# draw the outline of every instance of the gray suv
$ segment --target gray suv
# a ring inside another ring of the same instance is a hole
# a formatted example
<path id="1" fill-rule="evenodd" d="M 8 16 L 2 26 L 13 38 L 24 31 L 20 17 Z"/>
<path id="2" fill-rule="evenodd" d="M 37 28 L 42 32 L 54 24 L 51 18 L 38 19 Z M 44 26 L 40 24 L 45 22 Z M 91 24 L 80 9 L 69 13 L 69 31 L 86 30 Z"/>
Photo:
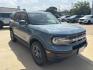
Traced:
<path id="1" fill-rule="evenodd" d="M 2 27 L 5 26 L 9 26 L 10 17 L 11 13 L 0 13 L 0 29 L 4 28 Z"/>
<path id="2" fill-rule="evenodd" d="M 51 58 L 56 58 L 58 59 L 63 57 L 63 55 L 67 55 L 78 54 L 78 53 L 81 49 L 86 47 L 87 45 L 86 34 L 86 30 L 79 26 L 72 25 L 68 24 L 61 24 L 58 20 L 58 19 L 54 17 L 51 13 L 47 12 L 33 12 L 29 13 L 24 11 L 19 11 L 15 13 L 13 13 L 11 18 L 12 18 L 10 22 L 10 35 L 11 39 L 13 42 L 18 41 L 22 42 L 25 45 L 31 49 L 31 53 L 35 62 L 39 65 L 43 65 L 46 64 L 47 61 Z"/>

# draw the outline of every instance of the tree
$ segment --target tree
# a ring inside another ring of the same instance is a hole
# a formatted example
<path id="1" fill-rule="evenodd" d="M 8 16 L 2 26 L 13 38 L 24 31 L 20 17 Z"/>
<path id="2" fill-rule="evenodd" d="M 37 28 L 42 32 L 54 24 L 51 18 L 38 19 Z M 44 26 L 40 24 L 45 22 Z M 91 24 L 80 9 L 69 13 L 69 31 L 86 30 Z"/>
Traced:
<path id="1" fill-rule="evenodd" d="M 70 15 L 70 11 L 68 10 L 64 10 L 60 12 L 62 16 L 63 15 Z"/>
<path id="2" fill-rule="evenodd" d="M 70 13 L 73 15 L 86 15 L 91 13 L 91 9 L 89 4 L 90 3 L 86 1 L 82 2 L 78 1 L 79 2 L 75 3 L 74 7 L 70 10 Z"/>
<path id="3" fill-rule="evenodd" d="M 57 8 L 55 7 L 48 7 L 50 8 L 46 9 L 46 12 L 50 12 L 58 18 L 59 16 L 58 11 L 57 13 Z"/>

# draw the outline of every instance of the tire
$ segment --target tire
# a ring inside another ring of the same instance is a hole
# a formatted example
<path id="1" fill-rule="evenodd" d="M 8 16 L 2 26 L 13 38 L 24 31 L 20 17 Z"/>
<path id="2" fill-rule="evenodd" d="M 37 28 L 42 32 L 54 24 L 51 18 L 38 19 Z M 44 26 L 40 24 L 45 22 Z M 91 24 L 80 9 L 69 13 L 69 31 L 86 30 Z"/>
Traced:
<path id="1" fill-rule="evenodd" d="M 36 41 L 34 41 L 31 46 L 31 53 L 34 60 L 36 64 L 37 64 L 41 66 L 45 65 L 47 60 L 46 54 L 40 42 Z"/>
<path id="2" fill-rule="evenodd" d="M 79 24 L 82 24 L 80 21 Z"/>
<path id="3" fill-rule="evenodd" d="M 4 28 L 2 27 L 4 26 L 0 25 L 0 29 Z"/>
<path id="4" fill-rule="evenodd" d="M 2 29 L 3 28 L 3 24 L 0 20 L 0 29 Z"/>
<path id="5" fill-rule="evenodd" d="M 10 33 L 10 35 L 11 41 L 16 42 L 17 40 L 15 37 L 13 30 L 11 28 Z"/>
<path id="6" fill-rule="evenodd" d="M 89 19 L 88 24 L 91 24 L 91 21 Z"/>
<path id="7" fill-rule="evenodd" d="M 79 24 L 83 25 L 84 23 L 83 22 L 79 22 Z"/>

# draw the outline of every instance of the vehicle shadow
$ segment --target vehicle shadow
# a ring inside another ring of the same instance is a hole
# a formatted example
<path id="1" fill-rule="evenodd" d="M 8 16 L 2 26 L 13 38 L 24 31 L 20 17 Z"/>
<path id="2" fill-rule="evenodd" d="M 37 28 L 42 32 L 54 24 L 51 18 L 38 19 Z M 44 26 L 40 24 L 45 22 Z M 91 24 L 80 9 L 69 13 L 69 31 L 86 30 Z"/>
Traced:
<path id="1" fill-rule="evenodd" d="M 81 55 L 71 57 L 68 59 L 63 60 L 57 63 L 55 62 L 51 64 L 45 65 L 47 66 L 41 66 L 43 67 L 36 65 L 31 56 L 30 50 L 26 47 L 21 44 L 17 43 L 19 42 L 14 43 L 10 41 L 9 44 L 9 45 L 11 49 L 14 53 L 19 61 L 24 65 L 25 69 L 20 69 L 23 70 L 93 70 L 93 61 L 92 61 Z"/>

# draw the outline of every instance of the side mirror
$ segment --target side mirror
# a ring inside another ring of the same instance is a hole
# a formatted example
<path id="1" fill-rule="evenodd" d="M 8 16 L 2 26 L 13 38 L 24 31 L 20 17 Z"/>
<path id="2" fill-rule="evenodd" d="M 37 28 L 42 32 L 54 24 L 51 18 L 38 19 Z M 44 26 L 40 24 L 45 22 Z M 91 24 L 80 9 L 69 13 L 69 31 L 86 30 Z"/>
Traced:
<path id="1" fill-rule="evenodd" d="M 24 20 L 20 20 L 19 23 L 21 25 L 26 25 L 26 21 Z"/>

